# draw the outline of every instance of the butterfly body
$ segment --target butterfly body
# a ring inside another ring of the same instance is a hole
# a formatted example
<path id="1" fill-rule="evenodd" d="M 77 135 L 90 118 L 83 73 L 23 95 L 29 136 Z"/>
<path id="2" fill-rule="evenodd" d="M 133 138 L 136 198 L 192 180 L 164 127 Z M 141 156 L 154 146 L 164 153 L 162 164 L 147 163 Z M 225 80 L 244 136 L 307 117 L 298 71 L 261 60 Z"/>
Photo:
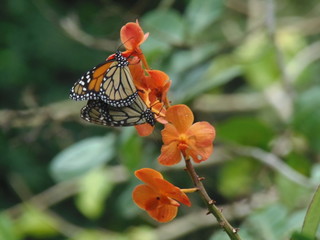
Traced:
<path id="1" fill-rule="evenodd" d="M 147 123 L 154 127 L 155 123 L 155 117 L 153 112 L 148 108 L 140 97 L 139 95 L 135 100 L 130 106 L 122 107 L 113 107 L 107 104 L 101 100 L 89 100 L 86 106 L 82 108 L 81 113 L 81 118 L 89 122 L 101 125 L 112 126 L 118 127 L 121 126 L 132 126 Z"/>
<path id="2" fill-rule="evenodd" d="M 119 50 L 114 55 L 114 59 L 110 59 L 99 65 L 93 68 L 80 78 L 74 85 L 71 89 L 70 98 L 77 101 L 88 100 L 98 100 L 100 99 L 111 106 L 116 107 L 123 107 L 128 106 L 132 104 L 136 98 L 138 94 L 137 90 L 133 82 L 132 76 L 128 67 L 129 63 L 126 57 L 123 56 Z"/>

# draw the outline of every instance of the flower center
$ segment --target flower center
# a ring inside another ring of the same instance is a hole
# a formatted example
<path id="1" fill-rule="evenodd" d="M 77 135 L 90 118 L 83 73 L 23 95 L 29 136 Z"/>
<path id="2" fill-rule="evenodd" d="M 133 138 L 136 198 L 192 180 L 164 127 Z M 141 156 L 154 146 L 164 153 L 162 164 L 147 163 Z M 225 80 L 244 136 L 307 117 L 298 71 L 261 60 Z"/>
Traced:
<path id="1" fill-rule="evenodd" d="M 179 139 L 178 147 L 180 151 L 185 151 L 187 148 L 188 150 L 187 137 L 185 134 L 180 134 Z"/>

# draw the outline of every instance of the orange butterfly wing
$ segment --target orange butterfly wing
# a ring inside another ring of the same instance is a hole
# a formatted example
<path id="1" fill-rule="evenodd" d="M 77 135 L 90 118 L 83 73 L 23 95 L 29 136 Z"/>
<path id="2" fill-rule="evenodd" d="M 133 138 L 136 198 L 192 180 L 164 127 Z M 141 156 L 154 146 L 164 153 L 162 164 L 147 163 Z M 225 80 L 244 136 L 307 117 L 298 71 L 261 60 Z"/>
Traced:
<path id="1" fill-rule="evenodd" d="M 78 80 L 71 89 L 70 96 L 71 99 L 79 101 L 80 100 L 98 100 L 100 99 L 111 106 L 116 107 L 123 107 L 131 105 L 137 97 L 138 92 L 133 82 L 133 79 L 129 67 L 128 68 L 129 63 L 126 57 L 123 56 L 119 50 L 114 54 L 112 59 L 108 58 L 106 62 L 101 64 L 89 71 Z"/>
<path id="2" fill-rule="evenodd" d="M 70 98 L 77 101 L 87 100 L 91 99 L 95 100 L 99 99 L 99 96 L 100 86 L 105 75 L 110 67 L 110 65 L 115 61 L 107 61 L 93 68 L 81 77 L 74 85 L 71 89 L 70 94 Z"/>

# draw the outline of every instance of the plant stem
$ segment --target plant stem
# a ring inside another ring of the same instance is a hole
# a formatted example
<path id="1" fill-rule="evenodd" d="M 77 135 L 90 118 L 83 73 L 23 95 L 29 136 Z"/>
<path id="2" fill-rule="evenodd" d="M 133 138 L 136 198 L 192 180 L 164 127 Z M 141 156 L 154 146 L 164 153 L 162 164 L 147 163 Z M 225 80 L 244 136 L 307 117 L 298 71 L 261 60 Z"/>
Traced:
<path id="1" fill-rule="evenodd" d="M 233 228 L 223 215 L 221 209 L 220 209 L 215 205 L 215 201 L 209 197 L 202 182 L 200 181 L 204 180 L 198 176 L 190 160 L 190 157 L 184 154 L 183 153 L 186 165 L 186 169 L 192 180 L 195 186 L 198 190 L 202 198 L 205 202 L 208 210 L 208 214 L 210 213 L 214 215 L 217 220 L 219 224 L 225 231 L 228 235 L 231 240 L 241 240 L 240 236 L 237 234 L 238 230 L 237 228 Z"/>

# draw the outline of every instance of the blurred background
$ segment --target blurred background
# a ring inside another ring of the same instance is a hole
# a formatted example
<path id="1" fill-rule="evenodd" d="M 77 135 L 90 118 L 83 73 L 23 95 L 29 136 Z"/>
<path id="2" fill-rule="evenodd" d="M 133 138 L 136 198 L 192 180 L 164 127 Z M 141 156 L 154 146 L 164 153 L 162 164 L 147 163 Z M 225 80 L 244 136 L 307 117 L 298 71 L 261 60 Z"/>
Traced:
<path id="1" fill-rule="evenodd" d="M 160 132 L 163 126 L 159 124 L 151 137 L 139 138 L 133 127 L 115 129 L 88 124 L 80 119 L 79 112 L 85 102 L 76 102 L 68 99 L 70 88 L 81 75 L 121 47 L 119 32 L 121 27 L 128 22 L 138 19 L 145 32 L 150 32 L 150 38 L 141 46 L 151 67 L 166 72 L 173 81 L 169 96 L 173 104 L 185 103 L 193 109 L 197 121 L 208 121 L 216 127 L 215 151 L 209 160 L 196 166 L 211 197 L 215 200 L 234 227 L 239 227 L 242 239 L 250 240 L 263 239 L 270 240 L 289 239 L 294 232 L 300 230 L 309 203 L 320 178 L 320 64 L 320 3 L 316 0 L 302 1 L 248 0 L 210 0 L 114 1 L 10 0 L 3 3 L 1 8 L 0 37 L 0 153 L 0 240 L 53 240 L 184 239 L 198 239 L 221 240 L 228 239 L 213 217 L 205 215 L 205 206 L 197 194 L 191 194 L 192 208 L 182 206 L 176 219 L 168 224 L 158 224 L 136 207 L 131 198 L 132 189 L 139 183 L 132 173 L 138 168 L 151 167 L 161 171 L 168 180 L 182 188 L 193 187 L 182 165 L 171 167 L 160 167 L 157 162 L 162 142 Z"/>

